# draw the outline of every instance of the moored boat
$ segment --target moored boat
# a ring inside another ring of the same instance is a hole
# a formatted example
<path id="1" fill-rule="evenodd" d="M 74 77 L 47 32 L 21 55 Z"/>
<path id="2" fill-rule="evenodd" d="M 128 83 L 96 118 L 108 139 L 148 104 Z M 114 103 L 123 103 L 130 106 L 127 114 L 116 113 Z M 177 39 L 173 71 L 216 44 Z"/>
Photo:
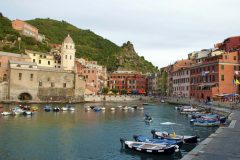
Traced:
<path id="1" fill-rule="evenodd" d="M 97 106 L 92 109 L 96 112 L 98 112 L 102 110 L 102 108 L 101 107 L 97 107 Z"/>
<path id="2" fill-rule="evenodd" d="M 111 111 L 115 111 L 115 108 L 113 107 L 110 108 Z"/>
<path id="3" fill-rule="evenodd" d="M 84 106 L 84 110 L 87 111 L 89 111 L 91 109 L 90 106 Z"/>
<path id="4" fill-rule="evenodd" d="M 168 132 L 160 132 L 153 130 L 151 132 L 154 138 L 162 138 L 172 140 L 183 140 L 184 143 L 196 143 L 198 142 L 198 138 L 200 137 L 196 136 L 182 135 L 176 135 L 175 131 L 173 134 L 169 134 Z"/>
<path id="5" fill-rule="evenodd" d="M 125 141 L 125 140 L 121 138 L 120 141 L 125 147 L 125 148 L 140 152 L 145 153 L 155 154 L 164 155 L 170 155 L 174 153 L 179 151 L 179 149 L 176 149 L 176 146 L 178 145 L 167 145 L 150 143 L 142 142 L 129 141 Z"/>
<path id="6" fill-rule="evenodd" d="M 23 114 L 23 115 L 27 116 L 25 115 L 33 115 L 35 113 L 31 111 L 24 111 Z"/>
<path id="7" fill-rule="evenodd" d="M 54 107 L 53 110 L 53 112 L 59 112 L 60 110 L 60 108 L 58 107 Z"/>
<path id="8" fill-rule="evenodd" d="M 142 135 L 133 135 L 134 140 L 138 142 L 154 143 L 169 145 L 178 145 L 180 148 L 183 144 L 183 141 L 179 139 L 179 141 L 177 138 L 177 140 L 161 138 L 163 139 L 155 139 L 146 137 Z"/>
<path id="9" fill-rule="evenodd" d="M 19 115 L 23 113 L 25 111 L 19 107 L 15 107 L 12 109 L 12 113 L 15 115 Z"/>
<path id="10" fill-rule="evenodd" d="M 7 112 L 5 111 L 1 113 L 1 115 L 6 116 L 13 114 L 11 112 Z"/>
<path id="11" fill-rule="evenodd" d="M 53 109 L 51 107 L 47 105 L 47 106 L 44 107 L 45 112 L 49 112 Z"/>

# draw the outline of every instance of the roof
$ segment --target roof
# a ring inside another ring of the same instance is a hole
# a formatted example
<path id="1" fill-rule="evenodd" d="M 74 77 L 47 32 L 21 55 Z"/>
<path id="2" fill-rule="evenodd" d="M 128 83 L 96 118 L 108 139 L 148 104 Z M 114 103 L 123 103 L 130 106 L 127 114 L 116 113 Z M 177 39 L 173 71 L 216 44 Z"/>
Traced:
<path id="1" fill-rule="evenodd" d="M 27 55 L 23 54 L 19 54 L 7 52 L 4 52 L 0 51 L 0 56 L 6 56 L 13 57 L 26 58 L 31 58 Z"/>
<path id="2" fill-rule="evenodd" d="M 74 43 L 72 39 L 68 33 L 68 36 L 64 39 L 64 43 Z"/>
<path id="3" fill-rule="evenodd" d="M 16 61 L 10 60 L 9 62 L 10 64 L 14 64 L 27 65 L 37 66 L 37 64 L 33 62 L 23 61 Z"/>

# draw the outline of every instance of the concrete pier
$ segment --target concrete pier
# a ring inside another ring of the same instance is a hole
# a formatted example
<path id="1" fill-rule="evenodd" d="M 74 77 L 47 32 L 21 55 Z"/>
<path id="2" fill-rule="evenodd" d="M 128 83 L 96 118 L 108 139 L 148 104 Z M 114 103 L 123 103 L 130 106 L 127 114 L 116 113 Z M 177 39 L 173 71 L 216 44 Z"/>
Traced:
<path id="1" fill-rule="evenodd" d="M 220 127 L 216 132 L 212 134 L 202 142 L 190 152 L 181 159 L 183 160 L 210 160 L 214 159 L 219 160 L 239 160 L 240 158 L 240 137 L 239 139 L 240 133 L 240 110 L 234 110 L 229 117 L 231 121 L 230 125 L 227 127 Z"/>

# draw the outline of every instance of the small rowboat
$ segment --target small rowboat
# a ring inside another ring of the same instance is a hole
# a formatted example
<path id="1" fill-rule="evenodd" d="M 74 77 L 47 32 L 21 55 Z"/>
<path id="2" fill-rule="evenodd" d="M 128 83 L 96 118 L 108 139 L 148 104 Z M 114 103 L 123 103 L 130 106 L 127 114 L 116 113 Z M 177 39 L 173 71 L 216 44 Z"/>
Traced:
<path id="1" fill-rule="evenodd" d="M 167 133 L 169 132 L 158 132 L 154 130 L 151 131 L 151 132 L 154 138 L 162 138 L 172 140 L 183 140 L 184 143 L 197 143 L 198 141 L 199 136 L 198 138 L 198 136 L 194 136 L 182 135 L 176 135 L 175 132 L 172 134 Z"/>
<path id="2" fill-rule="evenodd" d="M 125 140 L 121 138 L 120 141 L 125 147 L 126 149 L 130 149 L 136 151 L 144 153 L 154 154 L 163 155 L 170 155 L 174 153 L 179 151 L 178 146 L 176 145 L 169 145 L 157 144 L 141 142 L 129 141 L 125 141 Z"/>
<path id="3" fill-rule="evenodd" d="M 45 112 L 49 112 L 53 109 L 49 106 L 45 106 L 44 108 Z"/>
<path id="4" fill-rule="evenodd" d="M 183 141 L 182 140 L 178 140 L 164 139 L 165 138 L 159 139 L 155 139 L 146 137 L 142 135 L 133 135 L 134 140 L 138 142 L 154 143 L 155 145 L 155 143 L 159 144 L 172 145 L 178 145 L 180 148 L 183 144 Z"/>
<path id="5" fill-rule="evenodd" d="M 5 112 L 7 111 L 3 112 L 2 111 L 1 115 L 6 116 L 13 114 L 10 112 Z"/>
<path id="6" fill-rule="evenodd" d="M 53 110 L 53 112 L 59 112 L 60 110 L 60 108 L 58 107 L 54 107 Z"/>

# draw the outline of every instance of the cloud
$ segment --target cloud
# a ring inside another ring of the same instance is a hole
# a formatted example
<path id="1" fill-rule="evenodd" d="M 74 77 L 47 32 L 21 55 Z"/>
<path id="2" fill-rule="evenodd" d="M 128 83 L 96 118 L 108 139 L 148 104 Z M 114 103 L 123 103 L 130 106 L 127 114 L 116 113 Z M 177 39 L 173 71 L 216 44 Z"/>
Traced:
<path id="1" fill-rule="evenodd" d="M 129 40 L 134 44 L 136 51 L 154 64 L 161 67 L 178 59 L 186 58 L 188 53 L 195 50 L 200 50 L 204 48 L 211 48 L 216 43 L 221 41 L 230 36 L 239 35 L 240 17 L 239 11 L 240 1 L 238 0 L 157 0 L 96 0 L 92 1 L 78 0 L 40 0 L 13 0 L 1 2 L 0 8 L 3 14 L 13 19 L 17 18 L 22 19 L 44 18 L 48 17 L 60 20 L 65 20 L 80 28 L 89 29 L 102 36 L 114 42 L 119 45 Z"/>

